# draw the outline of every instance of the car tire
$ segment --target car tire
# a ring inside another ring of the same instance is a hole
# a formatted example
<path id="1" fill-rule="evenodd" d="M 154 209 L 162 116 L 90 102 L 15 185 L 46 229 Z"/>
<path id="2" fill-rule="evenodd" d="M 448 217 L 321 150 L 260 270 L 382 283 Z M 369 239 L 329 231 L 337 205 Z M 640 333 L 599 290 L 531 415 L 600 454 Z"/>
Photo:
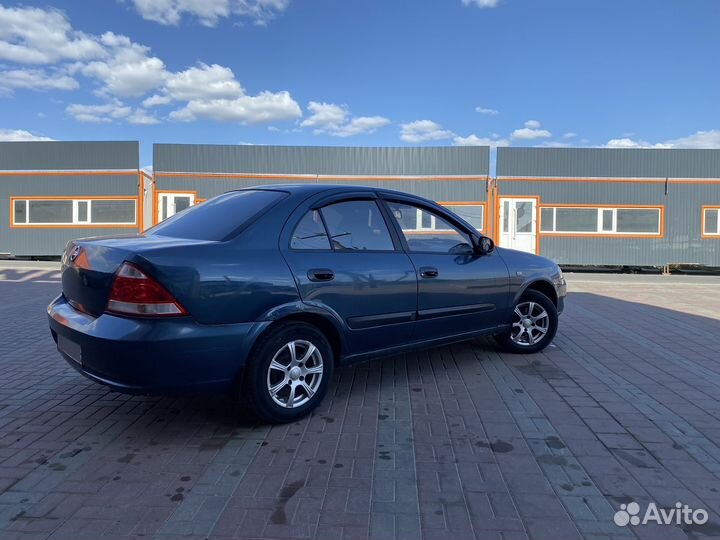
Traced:
<path id="1" fill-rule="evenodd" d="M 506 352 L 521 354 L 529 354 L 541 351 L 551 343 L 557 331 L 558 325 L 558 317 L 557 308 L 550 298 L 536 290 L 526 290 L 513 307 L 512 322 L 513 326 L 510 330 L 494 336 L 497 343 Z"/>
<path id="2" fill-rule="evenodd" d="M 325 396 L 333 375 L 334 361 L 332 349 L 325 335 L 314 326 L 301 322 L 290 322 L 276 326 L 260 338 L 254 347 L 246 366 L 242 388 L 242 398 L 249 410 L 261 420 L 271 423 L 287 423 L 292 422 L 306 415 L 316 408 Z"/>

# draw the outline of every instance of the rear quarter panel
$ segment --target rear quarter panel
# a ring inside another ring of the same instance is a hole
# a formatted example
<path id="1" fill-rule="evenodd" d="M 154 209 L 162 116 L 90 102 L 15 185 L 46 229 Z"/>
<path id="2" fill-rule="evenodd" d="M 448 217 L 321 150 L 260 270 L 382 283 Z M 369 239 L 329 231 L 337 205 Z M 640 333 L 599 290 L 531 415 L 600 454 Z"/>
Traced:
<path id="1" fill-rule="evenodd" d="M 278 220 L 261 218 L 242 232 L 239 236 L 231 241 L 179 248 L 169 247 L 156 249 L 140 254 L 138 263 L 151 270 L 154 276 L 175 296 L 198 322 L 206 324 L 226 324 L 256 321 L 277 306 L 298 301 L 299 295 L 292 275 L 278 248 L 277 237 L 279 230 Z"/>

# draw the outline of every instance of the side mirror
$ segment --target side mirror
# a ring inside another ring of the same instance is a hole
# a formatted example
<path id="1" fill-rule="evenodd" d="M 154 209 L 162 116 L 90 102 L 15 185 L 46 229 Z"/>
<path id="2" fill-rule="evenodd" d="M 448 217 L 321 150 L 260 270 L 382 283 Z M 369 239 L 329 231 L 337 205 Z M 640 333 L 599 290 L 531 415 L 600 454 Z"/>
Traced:
<path id="1" fill-rule="evenodd" d="M 480 255 L 487 255 L 493 251 L 495 246 L 493 241 L 491 238 L 484 236 L 474 237 L 474 245 L 476 253 Z"/>

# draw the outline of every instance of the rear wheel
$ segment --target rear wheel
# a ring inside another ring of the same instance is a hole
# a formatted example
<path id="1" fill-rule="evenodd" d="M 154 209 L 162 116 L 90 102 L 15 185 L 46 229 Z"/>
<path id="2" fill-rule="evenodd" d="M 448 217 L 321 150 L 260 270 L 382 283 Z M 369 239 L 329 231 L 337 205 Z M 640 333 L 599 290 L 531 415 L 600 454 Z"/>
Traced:
<path id="1" fill-rule="evenodd" d="M 558 316 L 556 306 L 546 295 L 534 290 L 527 290 L 515 304 L 513 312 L 512 326 L 510 330 L 495 336 L 496 341 L 504 350 L 514 353 L 534 353 L 542 350 L 549 345 L 556 333 L 558 324 Z"/>
<path id="2" fill-rule="evenodd" d="M 300 322 L 292 322 L 278 326 L 262 337 L 256 345 L 248 361 L 243 387 L 243 398 L 252 412 L 262 420 L 273 423 L 282 423 L 291 422 L 309 413 L 322 401 L 332 377 L 334 360 L 332 350 L 326 337 L 315 326 Z"/>

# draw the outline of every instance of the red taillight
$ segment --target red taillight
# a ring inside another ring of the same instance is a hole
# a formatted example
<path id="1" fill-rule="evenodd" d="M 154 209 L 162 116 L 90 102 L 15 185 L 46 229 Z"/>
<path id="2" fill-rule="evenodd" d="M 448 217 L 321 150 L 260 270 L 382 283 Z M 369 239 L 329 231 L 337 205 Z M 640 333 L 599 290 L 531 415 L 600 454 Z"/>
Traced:
<path id="1" fill-rule="evenodd" d="M 186 311 L 174 297 L 161 285 L 155 280 L 148 276 L 135 266 L 127 262 L 122 264 L 116 273 L 110 292 L 106 311 L 112 313 L 135 316 L 153 317 L 174 316 L 188 315 Z"/>

